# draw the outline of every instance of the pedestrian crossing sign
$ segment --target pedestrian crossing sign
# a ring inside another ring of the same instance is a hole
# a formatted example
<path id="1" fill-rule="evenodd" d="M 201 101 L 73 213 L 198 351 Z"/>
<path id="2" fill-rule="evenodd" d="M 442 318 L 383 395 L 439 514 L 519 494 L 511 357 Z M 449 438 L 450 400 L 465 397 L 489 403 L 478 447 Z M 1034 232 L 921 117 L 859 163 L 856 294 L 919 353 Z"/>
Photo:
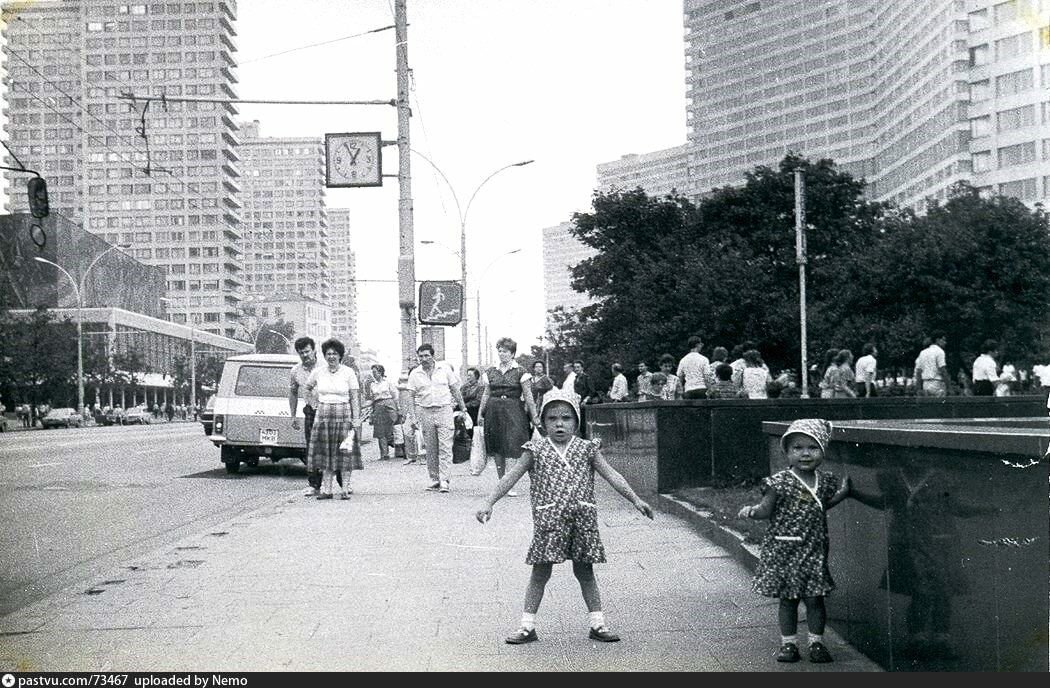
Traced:
<path id="1" fill-rule="evenodd" d="M 463 318 L 464 298 L 462 283 L 454 281 L 422 281 L 419 288 L 418 314 L 420 323 L 430 325 L 454 326 L 459 324 Z"/>

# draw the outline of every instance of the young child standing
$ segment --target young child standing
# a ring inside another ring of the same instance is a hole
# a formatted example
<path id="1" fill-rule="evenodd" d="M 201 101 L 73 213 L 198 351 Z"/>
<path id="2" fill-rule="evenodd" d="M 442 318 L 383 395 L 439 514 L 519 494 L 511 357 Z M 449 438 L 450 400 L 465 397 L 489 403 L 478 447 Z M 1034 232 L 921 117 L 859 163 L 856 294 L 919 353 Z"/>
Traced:
<path id="1" fill-rule="evenodd" d="M 589 638 L 603 642 L 615 642 L 621 639 L 606 626 L 593 564 L 606 562 L 605 552 L 598 531 L 597 509 L 594 496 L 594 473 L 598 472 L 609 484 L 651 520 L 654 515 L 649 505 L 637 496 L 625 479 L 603 459 L 597 440 L 585 440 L 575 435 L 581 420 L 575 394 L 554 388 L 544 396 L 540 415 L 547 436 L 541 440 L 525 442 L 521 457 L 499 482 L 494 491 L 477 508 L 476 517 L 483 525 L 490 518 L 493 505 L 509 492 L 527 470 L 530 475 L 534 536 L 526 560 L 533 568 L 526 590 L 524 608 L 520 628 L 505 639 L 508 644 L 522 644 L 536 641 L 535 618 L 554 564 L 572 560 L 574 574 L 578 581 L 587 607 L 590 627 Z"/>
<path id="2" fill-rule="evenodd" d="M 804 601 L 807 614 L 809 660 L 816 663 L 832 662 L 832 658 L 823 641 L 826 619 L 824 596 L 835 587 L 828 565 L 828 534 L 826 511 L 845 499 L 851 490 L 848 476 L 839 481 L 831 472 L 817 470 L 823 461 L 831 430 L 830 422 L 818 419 L 795 420 L 782 437 L 781 444 L 791 467 L 763 480 L 763 498 L 759 504 L 743 507 L 737 515 L 741 518 L 770 519 L 771 523 L 763 540 L 760 562 L 752 588 L 761 595 L 780 598 L 778 615 L 782 644 L 776 656 L 777 662 L 796 662 L 800 659 L 797 634 L 799 601 Z"/>

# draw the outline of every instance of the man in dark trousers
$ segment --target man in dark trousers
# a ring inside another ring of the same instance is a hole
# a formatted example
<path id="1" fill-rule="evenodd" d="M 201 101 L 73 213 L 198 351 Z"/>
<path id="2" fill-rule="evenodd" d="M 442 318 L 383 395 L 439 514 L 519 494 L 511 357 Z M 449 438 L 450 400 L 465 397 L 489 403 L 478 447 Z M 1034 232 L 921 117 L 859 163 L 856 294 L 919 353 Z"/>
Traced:
<path id="1" fill-rule="evenodd" d="M 585 406 L 589 404 L 594 403 L 598 400 L 592 380 L 584 370 L 584 364 L 580 359 L 573 362 L 574 375 L 575 373 L 574 388 L 575 394 L 579 397 L 581 418 L 580 419 L 580 434 L 586 437 L 586 413 Z"/>
<path id="2" fill-rule="evenodd" d="M 303 409 L 305 434 L 308 453 L 311 434 L 318 401 L 316 391 L 307 392 L 306 383 L 317 364 L 315 341 L 309 337 L 300 337 L 295 340 L 294 348 L 301 361 L 291 371 L 289 394 L 289 405 L 293 419 L 292 424 L 293 428 L 300 429 L 299 421 L 296 415 L 299 401 L 303 401 Z M 305 492 L 307 496 L 316 496 L 320 495 L 322 476 L 321 472 L 308 470 L 307 477 L 310 488 Z"/>

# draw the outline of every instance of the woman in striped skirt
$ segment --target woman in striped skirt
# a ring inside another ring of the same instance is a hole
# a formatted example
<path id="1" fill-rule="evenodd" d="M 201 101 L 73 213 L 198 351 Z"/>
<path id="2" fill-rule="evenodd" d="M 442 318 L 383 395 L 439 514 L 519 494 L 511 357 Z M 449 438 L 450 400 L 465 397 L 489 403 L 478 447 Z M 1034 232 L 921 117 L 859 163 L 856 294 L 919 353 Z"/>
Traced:
<path id="1" fill-rule="evenodd" d="M 351 431 L 359 432 L 361 427 L 361 405 L 359 380 L 353 369 L 340 363 L 345 353 L 345 347 L 338 339 L 329 339 L 323 343 L 321 348 L 327 365 L 315 367 L 306 384 L 307 391 L 316 390 L 319 402 L 308 449 L 308 470 L 322 472 L 321 493 L 317 499 L 333 499 L 333 479 L 339 471 L 343 477 L 340 499 L 348 499 L 351 491 L 350 478 L 353 468 L 351 455 L 340 450 L 340 446 L 347 438 Z"/>

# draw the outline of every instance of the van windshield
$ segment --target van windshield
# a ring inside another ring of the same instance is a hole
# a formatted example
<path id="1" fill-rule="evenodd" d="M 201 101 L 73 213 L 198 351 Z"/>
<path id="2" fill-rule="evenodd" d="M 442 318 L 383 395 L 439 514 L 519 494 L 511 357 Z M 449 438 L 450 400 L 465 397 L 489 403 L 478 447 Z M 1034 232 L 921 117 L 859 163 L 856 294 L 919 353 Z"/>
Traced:
<path id="1" fill-rule="evenodd" d="M 252 397 L 287 397 L 289 391 L 290 369 L 285 367 L 253 365 L 242 365 L 239 369 L 235 389 L 235 396 Z"/>

